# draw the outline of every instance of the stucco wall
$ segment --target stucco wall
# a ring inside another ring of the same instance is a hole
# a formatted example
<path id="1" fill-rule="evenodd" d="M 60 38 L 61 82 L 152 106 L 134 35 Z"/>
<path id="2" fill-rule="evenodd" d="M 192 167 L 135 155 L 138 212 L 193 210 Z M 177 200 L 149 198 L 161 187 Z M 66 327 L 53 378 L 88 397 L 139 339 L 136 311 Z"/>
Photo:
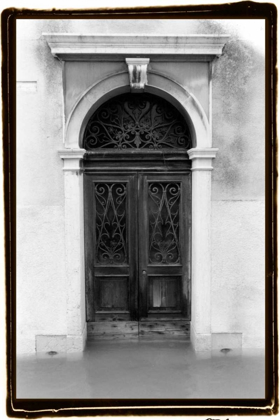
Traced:
<path id="1" fill-rule="evenodd" d="M 264 347 L 264 280 L 265 276 L 264 267 L 264 216 L 264 201 L 249 200 L 223 201 L 214 201 L 212 207 L 212 276 L 211 299 L 211 318 L 212 332 L 221 332 L 242 333 L 243 347 Z"/>
<path id="2" fill-rule="evenodd" d="M 35 23 L 25 25 L 18 31 L 17 48 L 17 193 L 17 351 L 23 353 L 35 351 L 35 336 L 42 334 L 66 334 L 66 293 L 64 261 L 64 192 L 62 170 L 62 163 L 57 153 L 63 146 L 63 98 L 61 64 L 50 56 L 46 43 L 30 30 L 37 25 Z"/>
<path id="3" fill-rule="evenodd" d="M 258 45 L 258 49 L 253 43 L 253 34 L 251 39 L 241 40 L 235 32 L 225 47 L 224 53 L 215 64 L 213 79 L 213 145 L 219 148 L 213 176 L 212 201 L 212 300 L 211 323 L 213 332 L 242 332 L 242 347 L 264 347 L 265 316 L 264 295 L 265 268 L 264 261 L 264 180 L 265 122 L 264 43 Z M 223 31 L 222 24 L 206 25 L 214 32 Z"/>
<path id="4" fill-rule="evenodd" d="M 222 21 L 176 21 L 138 21 L 60 21 L 18 21 L 17 68 L 18 91 L 17 134 L 17 333 L 19 352 L 33 352 L 35 348 L 35 335 L 53 334 L 66 335 L 66 291 L 64 261 L 64 194 L 62 165 L 56 150 L 63 148 L 63 122 L 81 93 L 100 77 L 126 67 L 121 63 L 100 64 L 96 63 L 66 64 L 64 70 L 68 85 L 64 86 L 67 101 L 63 102 L 62 63 L 54 59 L 45 40 L 41 36 L 42 32 L 107 33 L 149 33 L 166 34 L 225 33 L 231 36 L 222 56 L 214 62 L 212 115 L 213 125 L 213 146 L 220 148 L 214 166 L 212 189 L 212 287 L 211 323 L 213 332 L 243 332 L 243 345 L 247 347 L 264 346 L 264 202 L 264 39 L 260 43 L 264 27 L 262 23 L 247 22 L 245 34 L 244 22 Z M 168 62 L 165 66 L 165 73 L 174 77 L 198 98 L 207 114 L 211 115 L 211 106 L 207 99 L 209 86 L 201 82 L 208 71 L 207 64 L 201 63 L 194 69 L 193 63 L 180 63 L 176 69 Z M 152 63 L 151 67 L 156 70 L 163 63 Z M 79 73 L 87 76 L 79 78 Z"/>

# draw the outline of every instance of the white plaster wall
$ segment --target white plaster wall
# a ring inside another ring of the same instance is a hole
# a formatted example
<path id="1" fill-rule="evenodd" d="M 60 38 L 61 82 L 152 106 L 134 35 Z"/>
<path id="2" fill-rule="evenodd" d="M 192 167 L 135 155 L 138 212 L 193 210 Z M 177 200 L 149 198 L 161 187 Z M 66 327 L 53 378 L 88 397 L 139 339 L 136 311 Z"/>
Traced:
<path id="1" fill-rule="evenodd" d="M 52 57 L 46 42 L 41 36 L 42 32 L 109 33 L 154 33 L 163 34 L 227 33 L 232 36 L 222 56 L 214 64 L 212 112 L 213 116 L 213 147 L 218 147 L 219 151 L 214 166 L 212 189 L 212 277 L 211 330 L 217 333 L 230 332 L 243 333 L 243 347 L 263 346 L 264 328 L 264 214 L 263 200 L 264 194 L 264 43 L 260 42 L 264 27 L 252 21 L 248 22 L 228 21 L 168 21 L 105 21 L 20 20 L 17 29 L 17 78 L 18 82 L 17 109 L 17 322 L 17 349 L 19 353 L 35 351 L 35 335 L 67 335 L 66 310 L 67 286 L 65 282 L 64 253 L 64 192 L 62 164 L 56 152 L 63 147 L 63 131 L 64 109 L 62 79 L 62 63 Z M 203 99 L 208 88 L 195 85 L 194 79 L 188 79 L 181 63 L 178 79 Z M 101 75 L 101 67 L 89 65 L 96 73 L 79 82 L 81 86 L 86 86 Z M 67 114 L 79 93 L 74 89 L 67 99 Z M 116 70 L 120 64 L 111 63 L 107 70 Z M 170 64 L 165 68 L 168 74 L 174 70 Z M 209 104 L 204 104 L 205 111 Z"/>
<path id="2" fill-rule="evenodd" d="M 33 38 L 28 28 L 33 27 L 36 23 L 22 26 L 20 21 L 17 34 L 17 147 L 17 205 L 21 206 L 32 205 L 64 205 L 63 187 L 63 179 L 61 175 L 62 163 L 56 151 L 63 147 L 63 100 L 62 77 L 62 64 L 51 56 L 45 41 L 39 38 Z"/>
<path id="3" fill-rule="evenodd" d="M 17 352 L 22 353 L 35 352 L 35 335 L 51 334 L 56 335 L 62 335 L 66 333 L 66 309 L 64 271 L 64 212 L 61 206 L 32 205 L 19 207 L 17 211 L 17 327 Z"/>
<path id="4" fill-rule="evenodd" d="M 66 62 L 64 71 L 65 77 L 65 116 L 66 120 L 76 103 L 92 85 L 108 76 L 121 71 L 127 71 L 127 65 L 123 62 L 106 62 L 108 63 L 100 62 Z"/>
<path id="5" fill-rule="evenodd" d="M 220 148 L 214 163 L 212 189 L 212 260 L 211 303 L 211 325 L 212 333 L 242 333 L 242 347 L 264 347 L 265 325 L 265 234 L 264 229 L 265 213 L 264 209 L 265 177 L 265 97 L 264 28 L 263 24 L 258 27 L 258 31 L 247 31 L 246 37 L 244 28 L 208 21 L 208 31 L 223 32 L 226 27 L 230 30 L 231 38 L 225 47 L 223 55 L 214 63 L 212 112 L 213 126 L 213 146 Z"/>
<path id="6" fill-rule="evenodd" d="M 202 62 L 198 63 L 190 62 L 176 63 L 175 67 L 173 62 L 151 62 L 149 69 L 158 71 L 163 74 L 169 77 L 173 80 L 176 80 L 180 85 L 184 86 L 187 91 L 192 93 L 201 105 L 207 116 L 209 119 L 209 86 L 208 79 L 209 67 L 208 63 Z"/>
<path id="7" fill-rule="evenodd" d="M 17 65 L 17 221 L 17 305 L 16 309 L 17 323 L 17 353 L 34 353 L 36 343 L 35 336 L 47 334 L 66 334 L 66 292 L 64 258 L 64 191 L 62 171 L 62 163 L 56 151 L 63 147 L 63 101 L 61 63 L 51 57 L 44 41 L 30 30 L 37 25 L 33 23 L 18 29 Z"/>
<path id="8" fill-rule="evenodd" d="M 264 295 L 265 264 L 264 257 L 264 201 L 251 200 L 229 200 L 225 201 L 212 201 L 212 271 L 211 294 L 211 319 L 212 333 L 242 333 L 242 347 L 264 347 L 265 316 Z"/>
<path id="9" fill-rule="evenodd" d="M 213 200 L 235 199 L 263 200 L 265 189 L 265 167 L 264 163 L 265 149 L 265 73 L 264 50 L 264 39 L 256 47 L 253 43 L 253 38 L 244 40 L 232 33 L 231 39 L 227 43 L 222 56 L 214 63 L 212 116 L 213 122 L 213 146 L 220 148 L 215 163 L 215 169 L 213 173 Z M 216 32 L 216 24 L 210 28 Z"/>

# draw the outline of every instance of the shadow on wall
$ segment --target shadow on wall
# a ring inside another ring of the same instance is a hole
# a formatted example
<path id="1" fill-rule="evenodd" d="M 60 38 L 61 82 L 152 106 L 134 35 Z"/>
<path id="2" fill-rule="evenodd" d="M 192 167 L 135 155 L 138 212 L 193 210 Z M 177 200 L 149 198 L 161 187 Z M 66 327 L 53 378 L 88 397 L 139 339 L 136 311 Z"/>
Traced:
<path id="1" fill-rule="evenodd" d="M 241 38 L 237 30 L 229 31 L 227 27 L 220 23 L 211 21 L 204 21 L 199 24 L 200 33 L 209 33 L 213 34 L 230 33 L 231 37 L 224 49 L 222 56 L 214 63 L 213 80 L 213 102 L 212 106 L 213 118 L 213 147 L 219 148 L 213 175 L 213 199 L 236 198 L 246 199 L 251 198 L 262 198 L 264 194 L 264 157 L 265 135 L 265 64 L 264 57 L 261 52 L 262 46 L 258 47 Z"/>

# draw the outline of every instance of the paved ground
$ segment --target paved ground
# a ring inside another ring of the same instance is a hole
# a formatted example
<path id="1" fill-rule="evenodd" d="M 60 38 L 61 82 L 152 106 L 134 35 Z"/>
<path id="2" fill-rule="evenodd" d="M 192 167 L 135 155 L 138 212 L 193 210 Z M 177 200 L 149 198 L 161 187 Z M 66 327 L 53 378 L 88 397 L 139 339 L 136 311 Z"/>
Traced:
<path id="1" fill-rule="evenodd" d="M 219 351 L 200 353 L 195 353 L 190 344 L 183 341 L 158 341 L 140 339 L 136 341 L 97 341 L 89 343 L 84 353 L 67 355 L 59 354 L 52 356 L 45 354 L 22 356 L 18 358 L 17 367 L 17 398 L 113 398 L 161 398 L 165 399 L 172 398 L 180 399 L 199 398 L 264 398 L 264 352 L 260 350 L 232 350 L 227 353 Z"/>

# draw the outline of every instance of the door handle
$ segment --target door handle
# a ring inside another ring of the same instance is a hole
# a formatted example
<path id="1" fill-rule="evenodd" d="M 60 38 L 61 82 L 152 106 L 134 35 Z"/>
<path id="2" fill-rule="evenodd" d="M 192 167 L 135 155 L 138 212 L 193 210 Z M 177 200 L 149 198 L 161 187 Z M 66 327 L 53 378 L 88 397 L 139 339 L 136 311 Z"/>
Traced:
<path id="1" fill-rule="evenodd" d="M 143 275 L 146 275 L 146 271 L 144 269 L 142 272 Z"/>

